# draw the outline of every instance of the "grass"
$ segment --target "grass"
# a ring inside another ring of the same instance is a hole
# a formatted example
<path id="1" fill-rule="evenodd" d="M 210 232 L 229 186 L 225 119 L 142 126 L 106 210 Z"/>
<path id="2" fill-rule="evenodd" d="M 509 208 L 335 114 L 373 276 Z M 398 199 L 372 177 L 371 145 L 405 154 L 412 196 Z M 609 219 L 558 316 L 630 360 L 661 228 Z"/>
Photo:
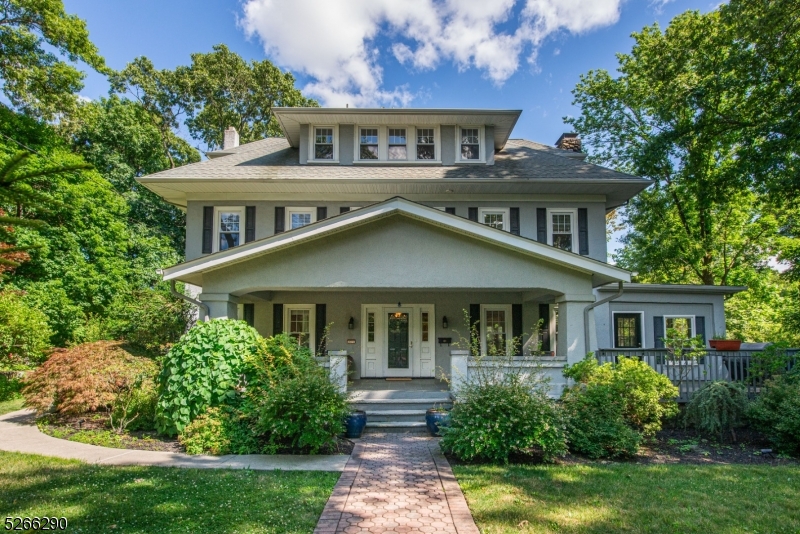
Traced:
<path id="1" fill-rule="evenodd" d="M 4 415 L 4 414 L 19 410 L 23 408 L 24 399 L 20 398 L 16 399 L 0 402 L 0 415 Z"/>
<path id="2" fill-rule="evenodd" d="M 0 521 L 9 516 L 67 517 L 70 532 L 178 533 L 311 533 L 338 477 L 339 473 L 271 471 L 96 466 L 73 461 L 33 455 L 0 452 Z"/>
<path id="3" fill-rule="evenodd" d="M 454 470 L 481 533 L 594 533 L 623 532 L 656 534 L 665 533 L 798 533 L 800 527 L 800 466 L 680 465 L 593 464 L 577 466 L 454 466 Z"/>

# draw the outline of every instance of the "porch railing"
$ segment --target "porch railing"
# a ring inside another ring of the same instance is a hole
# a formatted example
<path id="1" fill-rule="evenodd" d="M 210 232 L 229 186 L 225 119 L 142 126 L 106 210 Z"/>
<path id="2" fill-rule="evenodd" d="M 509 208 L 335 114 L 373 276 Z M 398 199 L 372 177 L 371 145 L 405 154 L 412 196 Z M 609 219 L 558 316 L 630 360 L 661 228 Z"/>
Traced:
<path id="1" fill-rule="evenodd" d="M 765 380 L 773 373 L 780 370 L 790 370 L 800 362 L 800 354 L 797 349 L 786 349 L 778 360 L 775 353 L 767 355 L 764 351 L 720 351 L 709 349 L 694 357 L 679 358 L 666 349 L 601 349 L 594 353 L 599 363 L 617 362 L 619 356 L 639 359 L 658 372 L 667 376 L 679 390 L 678 402 L 688 402 L 693 393 L 709 382 L 718 381 L 740 382 L 745 385 L 750 396 L 755 396 L 760 392 Z M 778 369 L 770 366 L 778 364 L 783 369 Z"/>

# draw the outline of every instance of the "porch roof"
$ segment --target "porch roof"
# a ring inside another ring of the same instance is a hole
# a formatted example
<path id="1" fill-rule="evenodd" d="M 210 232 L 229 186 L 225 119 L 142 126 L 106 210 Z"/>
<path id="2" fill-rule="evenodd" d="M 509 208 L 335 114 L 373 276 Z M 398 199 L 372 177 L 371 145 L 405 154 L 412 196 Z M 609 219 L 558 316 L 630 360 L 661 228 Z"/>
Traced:
<path id="1" fill-rule="evenodd" d="M 618 267 L 548 245 L 429 207 L 398 197 L 338 215 L 292 230 L 261 239 L 230 249 L 211 254 L 167 268 L 162 271 L 164 280 L 178 280 L 202 286 L 202 274 L 223 268 L 264 255 L 273 253 L 395 215 L 401 215 L 507 249 L 515 251 L 575 271 L 591 275 L 593 287 L 617 281 L 630 282 L 630 273 Z"/>

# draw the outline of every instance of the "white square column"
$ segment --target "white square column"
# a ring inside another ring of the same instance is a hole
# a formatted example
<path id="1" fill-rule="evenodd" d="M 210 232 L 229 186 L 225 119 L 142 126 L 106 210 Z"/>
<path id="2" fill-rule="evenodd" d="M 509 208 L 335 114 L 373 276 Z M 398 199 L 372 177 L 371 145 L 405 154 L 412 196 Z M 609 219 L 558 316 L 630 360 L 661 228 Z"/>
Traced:
<path id="1" fill-rule="evenodd" d="M 595 301 L 594 295 L 568 295 L 557 298 L 555 302 L 558 304 L 558 333 L 556 351 L 556 356 L 566 356 L 568 365 L 574 364 L 584 359 L 589 349 L 586 345 L 585 338 L 584 308 Z"/>

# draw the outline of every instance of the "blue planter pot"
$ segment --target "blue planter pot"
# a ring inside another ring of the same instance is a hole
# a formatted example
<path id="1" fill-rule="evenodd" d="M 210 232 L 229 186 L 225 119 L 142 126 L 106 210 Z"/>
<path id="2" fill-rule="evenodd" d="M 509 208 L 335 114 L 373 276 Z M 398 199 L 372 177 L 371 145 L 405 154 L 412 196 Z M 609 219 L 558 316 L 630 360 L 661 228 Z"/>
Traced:
<path id="1" fill-rule="evenodd" d="M 346 435 L 347 438 L 360 438 L 366 425 L 367 419 L 365 411 L 361 410 L 355 410 L 345 419 Z"/>
<path id="2" fill-rule="evenodd" d="M 432 436 L 437 436 L 441 427 L 448 425 L 449 419 L 449 413 L 445 412 L 437 411 L 430 409 L 426 411 L 426 425 L 429 432 Z"/>

